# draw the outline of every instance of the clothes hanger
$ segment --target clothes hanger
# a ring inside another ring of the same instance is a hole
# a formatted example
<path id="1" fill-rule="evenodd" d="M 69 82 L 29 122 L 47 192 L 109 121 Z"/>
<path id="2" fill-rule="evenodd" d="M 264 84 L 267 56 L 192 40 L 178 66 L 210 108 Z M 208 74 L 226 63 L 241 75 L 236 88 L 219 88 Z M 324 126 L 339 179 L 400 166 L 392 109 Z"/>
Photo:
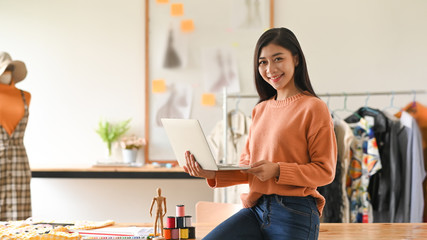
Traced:
<path id="1" fill-rule="evenodd" d="M 414 90 L 412 90 L 413 94 L 412 108 L 415 108 L 416 106 L 416 91 Z"/>
<path id="2" fill-rule="evenodd" d="M 416 96 L 416 91 L 414 90 L 412 90 L 413 95 L 413 99 L 411 103 L 407 104 L 407 105 L 404 109 L 405 111 L 409 113 L 413 113 L 416 112 L 417 107 Z M 403 109 L 400 110 L 403 111 Z"/>
<path id="3" fill-rule="evenodd" d="M 399 113 L 401 110 L 401 108 L 394 106 L 394 101 L 395 95 L 394 91 L 392 91 L 392 95 L 390 101 L 390 105 L 382 109 L 382 111 L 391 110 L 398 110 Z"/>
<path id="4" fill-rule="evenodd" d="M 367 92 L 366 94 L 367 96 L 365 100 L 365 104 L 364 107 L 360 108 L 360 110 L 361 110 L 373 113 L 374 114 L 378 114 L 378 111 L 369 107 L 368 104 L 369 98 L 370 100 L 370 94 L 371 96 L 370 92 Z"/>
<path id="5" fill-rule="evenodd" d="M 235 108 L 230 110 L 229 113 L 230 114 L 234 115 L 235 114 L 239 113 L 240 112 L 239 107 L 239 105 L 241 98 L 239 93 L 236 98 L 235 107 Z"/>
<path id="6" fill-rule="evenodd" d="M 326 93 L 327 97 L 327 101 L 326 102 L 329 112 L 332 113 L 333 112 L 330 108 L 330 94 L 328 93 Z"/>
<path id="7" fill-rule="evenodd" d="M 240 97 L 240 93 L 238 96 L 238 99 L 236 100 L 235 111 L 236 113 L 239 109 L 239 105 L 241 98 Z"/>
<path id="8" fill-rule="evenodd" d="M 370 94 L 371 93 L 367 92 L 367 96 L 365 100 L 365 104 L 364 107 L 367 108 L 368 106 L 368 102 L 370 98 Z"/>
<path id="9" fill-rule="evenodd" d="M 351 110 L 347 108 L 347 100 L 348 96 L 345 92 L 343 93 L 344 97 L 344 103 L 343 108 L 339 109 L 336 109 L 332 111 L 332 114 L 335 116 L 339 116 L 335 113 L 338 112 L 345 112 L 356 115 L 359 119 L 362 118 L 358 113 Z"/>

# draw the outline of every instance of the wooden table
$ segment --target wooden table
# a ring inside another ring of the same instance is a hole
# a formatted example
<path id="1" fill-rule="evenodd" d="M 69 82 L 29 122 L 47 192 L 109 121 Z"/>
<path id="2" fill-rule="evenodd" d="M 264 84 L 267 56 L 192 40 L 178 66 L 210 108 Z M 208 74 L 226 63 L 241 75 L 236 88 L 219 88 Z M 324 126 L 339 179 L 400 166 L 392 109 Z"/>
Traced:
<path id="1" fill-rule="evenodd" d="M 336 239 L 347 240 L 353 240 L 360 239 L 364 240 L 393 239 L 427 239 L 427 223 L 371 223 L 367 224 L 357 223 L 324 223 L 320 225 L 320 232 L 319 239 L 326 240 L 332 240 Z"/>
<path id="2" fill-rule="evenodd" d="M 134 178 L 143 179 L 201 179 L 193 177 L 186 173 L 184 171 L 181 167 L 174 167 L 170 168 L 146 166 L 138 167 L 114 166 L 83 166 L 79 167 L 32 167 L 31 170 L 33 178 L 119 178 L 136 179 Z"/>
<path id="3" fill-rule="evenodd" d="M 358 240 L 399 239 L 427 239 L 427 223 L 372 223 L 368 224 L 348 223 L 322 223 L 320 226 L 320 231 L 319 240 Z M 195 223 L 193 224 L 196 228 L 196 233 L 197 239 L 201 239 L 203 237 L 216 226 L 216 224 L 210 223 Z M 123 223 L 121 224 L 116 224 L 115 227 L 120 226 L 150 226 L 150 224 L 137 224 Z"/>

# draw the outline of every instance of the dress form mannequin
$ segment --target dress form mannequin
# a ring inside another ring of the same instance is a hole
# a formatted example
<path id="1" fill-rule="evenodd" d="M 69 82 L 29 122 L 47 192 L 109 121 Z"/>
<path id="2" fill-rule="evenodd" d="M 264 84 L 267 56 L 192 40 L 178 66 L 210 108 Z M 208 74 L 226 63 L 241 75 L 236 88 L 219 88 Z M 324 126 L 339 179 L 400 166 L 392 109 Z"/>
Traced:
<path id="1" fill-rule="evenodd" d="M 3 84 L 9 85 L 11 83 L 12 79 L 12 72 L 9 70 L 5 71 L 1 76 L 0 74 L 0 83 Z"/>
<path id="2" fill-rule="evenodd" d="M 31 173 L 27 156 L 23 142 L 23 139 L 28 119 L 28 107 L 31 97 L 30 93 L 21 90 L 15 87 L 15 83 L 22 81 L 25 77 L 27 72 L 24 63 L 19 61 L 12 61 L 11 57 L 6 53 L 0 51 L 0 194 L 0 221 L 23 220 L 31 216 L 31 202 L 30 187 Z"/>

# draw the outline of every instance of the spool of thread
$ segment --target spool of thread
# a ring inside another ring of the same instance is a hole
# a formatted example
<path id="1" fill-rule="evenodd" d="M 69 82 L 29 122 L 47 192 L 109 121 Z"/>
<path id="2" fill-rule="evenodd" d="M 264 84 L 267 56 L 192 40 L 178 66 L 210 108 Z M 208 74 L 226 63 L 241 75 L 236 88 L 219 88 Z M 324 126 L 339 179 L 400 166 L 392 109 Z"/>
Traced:
<path id="1" fill-rule="evenodd" d="M 175 222 L 176 220 L 174 216 L 169 216 L 167 217 L 166 228 L 175 228 L 176 224 Z"/>
<path id="2" fill-rule="evenodd" d="M 176 228 L 184 228 L 185 226 L 184 217 L 176 217 Z"/>
<path id="3" fill-rule="evenodd" d="M 178 240 L 179 238 L 179 229 L 177 228 L 173 228 L 175 229 L 171 229 L 171 240 Z"/>
<path id="4" fill-rule="evenodd" d="M 193 240 L 193 239 L 195 240 L 196 238 L 196 236 L 195 227 L 188 227 L 189 232 L 188 235 L 188 239 L 191 240 L 189 239 Z"/>
<path id="5" fill-rule="evenodd" d="M 171 229 L 169 228 L 164 228 L 164 238 L 167 240 L 171 240 Z"/>
<path id="6" fill-rule="evenodd" d="M 188 239 L 188 234 L 189 236 L 188 232 L 189 234 L 188 228 L 180 228 L 179 238 L 182 239 Z"/>
<path id="7" fill-rule="evenodd" d="M 177 205 L 176 208 L 176 216 L 179 217 L 184 217 L 185 215 L 185 210 L 184 205 Z"/>
<path id="8" fill-rule="evenodd" d="M 184 227 L 191 227 L 192 225 L 192 221 L 191 223 L 192 216 L 185 216 L 184 219 Z"/>

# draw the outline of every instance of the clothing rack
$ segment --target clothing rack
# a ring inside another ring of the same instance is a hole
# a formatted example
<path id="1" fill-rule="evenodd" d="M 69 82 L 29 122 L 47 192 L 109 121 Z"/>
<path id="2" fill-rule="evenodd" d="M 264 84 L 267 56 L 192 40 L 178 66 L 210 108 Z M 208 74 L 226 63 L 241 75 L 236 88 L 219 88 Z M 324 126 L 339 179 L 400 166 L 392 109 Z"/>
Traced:
<path id="1" fill-rule="evenodd" d="M 327 93 L 317 94 L 317 96 L 322 97 L 343 97 L 347 98 L 349 96 L 365 96 L 369 97 L 369 96 L 392 95 L 390 96 L 399 95 L 409 95 L 413 94 L 415 99 L 417 94 L 426 94 L 427 92 L 426 90 L 412 90 L 410 91 L 395 91 L 373 92 L 352 92 L 348 93 L 344 92 L 340 93 Z M 227 116 L 228 112 L 227 107 L 227 103 L 229 98 L 235 98 L 239 99 L 244 98 L 258 98 L 259 96 L 255 94 L 227 94 L 227 88 L 223 87 L 223 112 L 224 132 L 223 136 L 224 144 L 224 157 L 223 164 L 230 164 L 226 158 L 227 154 L 227 133 L 228 129 L 227 122 Z"/>

